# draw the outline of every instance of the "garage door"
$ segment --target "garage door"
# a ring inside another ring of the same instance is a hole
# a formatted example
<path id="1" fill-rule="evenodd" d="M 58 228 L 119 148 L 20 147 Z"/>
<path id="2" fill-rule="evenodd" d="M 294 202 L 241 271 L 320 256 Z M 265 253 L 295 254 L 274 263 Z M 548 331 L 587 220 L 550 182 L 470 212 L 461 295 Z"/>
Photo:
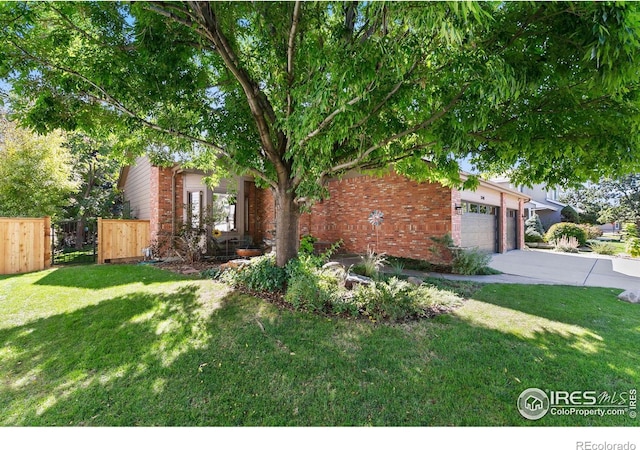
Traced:
<path id="1" fill-rule="evenodd" d="M 507 209 L 506 219 L 507 241 L 507 250 L 512 250 L 517 248 L 516 242 L 517 242 L 517 210 Z"/>
<path id="2" fill-rule="evenodd" d="M 462 216 L 461 225 L 461 241 L 462 247 L 477 247 L 481 250 L 487 251 L 492 253 L 496 252 L 497 244 L 497 215 L 484 213 L 464 212 Z"/>

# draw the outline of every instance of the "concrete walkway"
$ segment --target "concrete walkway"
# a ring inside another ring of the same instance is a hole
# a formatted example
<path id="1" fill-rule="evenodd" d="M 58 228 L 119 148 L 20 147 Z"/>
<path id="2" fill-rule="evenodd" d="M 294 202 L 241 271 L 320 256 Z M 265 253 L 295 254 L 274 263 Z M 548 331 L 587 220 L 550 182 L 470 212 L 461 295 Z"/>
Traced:
<path id="1" fill-rule="evenodd" d="M 615 257 L 590 253 L 572 254 L 555 252 L 547 250 L 514 250 L 506 253 L 493 255 L 489 266 L 504 273 L 497 275 L 469 276 L 446 274 L 408 270 L 403 271 L 406 275 L 420 277 L 430 277 L 487 283 L 530 284 L 543 284 L 606 287 L 625 289 L 640 289 L 640 260 Z M 340 261 L 347 266 L 358 263 L 360 258 L 347 258 Z"/>
<path id="2" fill-rule="evenodd" d="M 538 280 L 545 280 L 555 284 L 608 287 L 624 289 L 640 289 L 640 260 L 589 253 L 572 254 L 566 253 L 559 253 L 547 250 L 515 250 L 506 253 L 493 255 L 490 266 L 506 274 L 531 278 Z"/>

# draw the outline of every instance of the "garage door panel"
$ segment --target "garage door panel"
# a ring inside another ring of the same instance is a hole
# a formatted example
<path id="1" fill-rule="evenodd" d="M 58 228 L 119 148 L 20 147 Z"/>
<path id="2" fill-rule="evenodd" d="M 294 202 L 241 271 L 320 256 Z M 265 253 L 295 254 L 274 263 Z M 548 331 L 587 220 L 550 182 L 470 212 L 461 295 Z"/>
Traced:
<path id="1" fill-rule="evenodd" d="M 496 252 L 496 244 L 497 224 L 496 220 L 497 216 L 493 215 L 474 213 L 465 213 L 462 217 L 461 243 L 462 247 L 477 247 L 481 250 L 492 252 Z"/>

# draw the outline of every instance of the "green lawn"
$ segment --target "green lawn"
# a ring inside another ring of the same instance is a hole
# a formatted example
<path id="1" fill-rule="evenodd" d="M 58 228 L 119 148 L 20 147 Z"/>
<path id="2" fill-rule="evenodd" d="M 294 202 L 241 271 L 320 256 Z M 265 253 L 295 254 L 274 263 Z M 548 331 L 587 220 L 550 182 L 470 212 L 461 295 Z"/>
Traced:
<path id="1" fill-rule="evenodd" d="M 640 307 L 618 301 L 616 289 L 543 286 L 488 285 L 473 294 L 473 298 L 454 313 L 415 323 L 390 326 L 281 310 L 261 300 L 233 292 L 211 281 L 190 279 L 145 266 L 125 265 L 121 266 L 82 266 L 54 269 L 26 275 L 0 277 L 0 424 L 6 426 L 28 425 L 145 426 L 288 425 L 299 426 L 328 425 L 445 426 L 449 425 L 638 426 L 638 419 L 611 417 L 546 416 L 538 421 L 528 421 L 518 414 L 515 401 L 524 389 L 624 391 L 640 386 Z"/>

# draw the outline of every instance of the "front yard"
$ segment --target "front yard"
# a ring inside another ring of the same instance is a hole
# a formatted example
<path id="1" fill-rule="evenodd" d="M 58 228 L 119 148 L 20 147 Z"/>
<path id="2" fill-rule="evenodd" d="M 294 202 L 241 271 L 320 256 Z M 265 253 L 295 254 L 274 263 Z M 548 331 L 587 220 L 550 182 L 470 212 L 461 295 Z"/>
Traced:
<path id="1" fill-rule="evenodd" d="M 373 324 L 363 320 L 338 319 L 284 310 L 257 298 L 234 292 L 210 280 L 190 279 L 145 265 L 69 267 L 16 276 L 0 276 L 0 425 L 115 426 L 223 426 L 227 425 L 330 426 L 350 425 L 421 426 L 475 425 L 494 426 L 638 426 L 638 420 L 623 416 L 560 416 L 549 414 L 536 422 L 522 418 L 515 407 L 519 394 L 528 387 L 559 391 L 589 390 L 609 393 L 627 391 L 640 386 L 640 307 L 616 300 L 617 289 L 547 286 L 486 285 L 453 313 L 422 321 L 398 325 Z"/>

